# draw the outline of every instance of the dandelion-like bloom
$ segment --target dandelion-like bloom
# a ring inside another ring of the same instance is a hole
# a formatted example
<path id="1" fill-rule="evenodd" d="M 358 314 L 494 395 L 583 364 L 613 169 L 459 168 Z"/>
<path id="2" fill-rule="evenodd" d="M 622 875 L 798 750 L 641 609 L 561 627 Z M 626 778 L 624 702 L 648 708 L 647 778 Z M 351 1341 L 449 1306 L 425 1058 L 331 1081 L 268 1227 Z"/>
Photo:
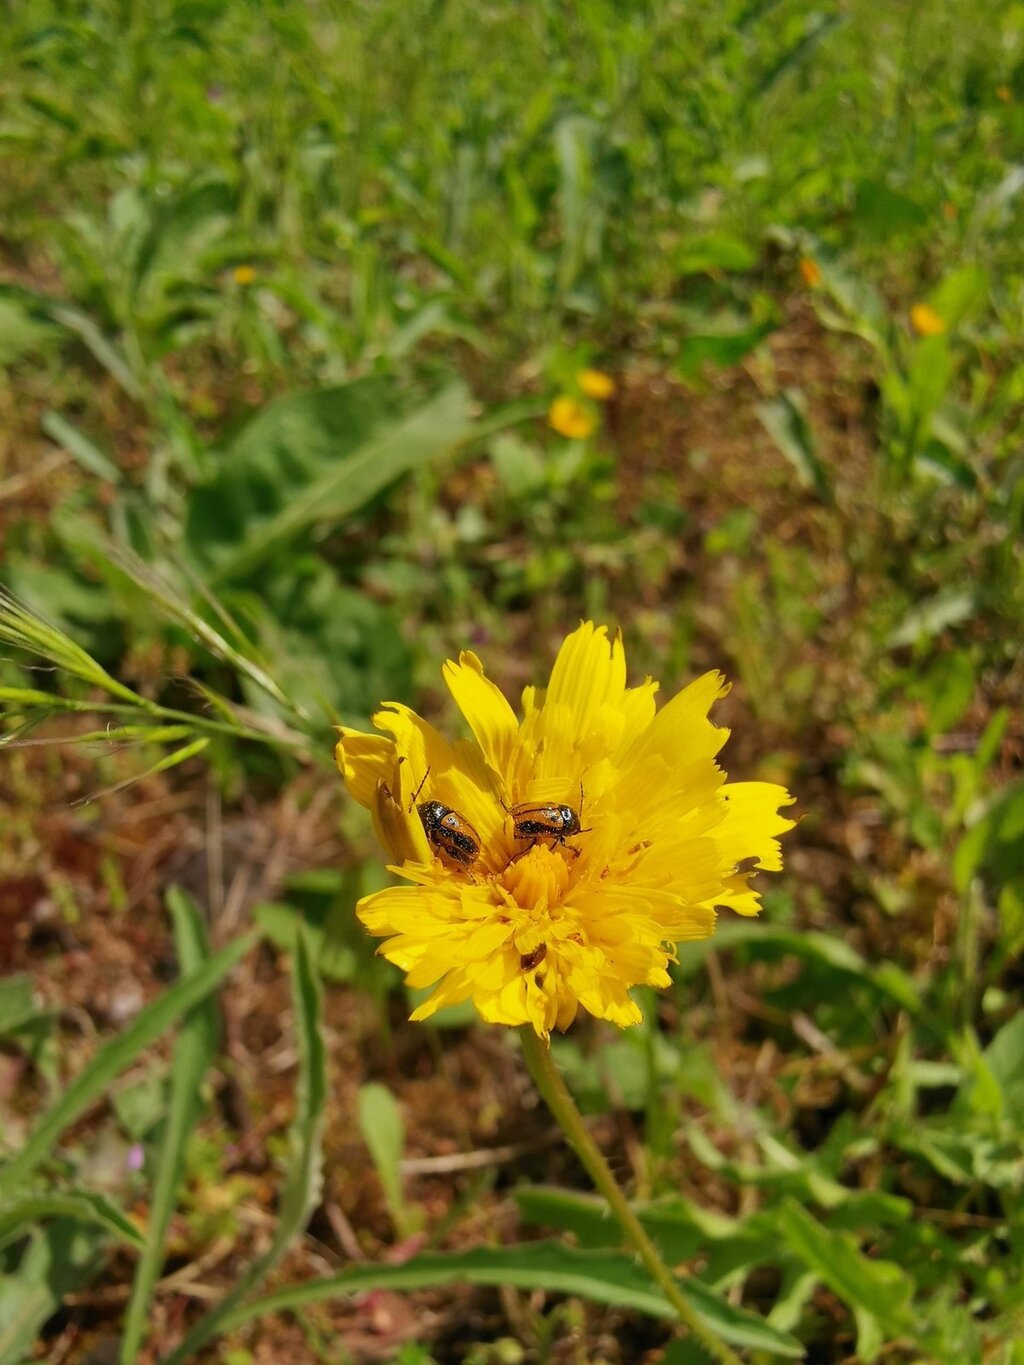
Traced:
<path id="1" fill-rule="evenodd" d="M 809 257 L 802 257 L 799 262 L 799 271 L 804 284 L 810 288 L 815 288 L 821 284 L 822 278 L 822 272 L 820 267 L 814 259 Z"/>
<path id="2" fill-rule="evenodd" d="M 246 287 L 254 283 L 256 279 L 256 272 L 253 266 L 249 264 L 240 264 L 234 268 L 232 273 L 235 283 L 242 287 Z"/>
<path id="3" fill-rule="evenodd" d="M 778 836 L 794 824 L 778 811 L 793 800 L 783 787 L 763 782 L 730 783 L 714 760 L 730 733 L 708 720 L 709 707 L 729 690 L 720 673 L 711 672 L 693 682 L 658 711 L 652 679 L 628 688 L 622 641 L 587 621 L 564 641 L 545 689 L 525 688 L 521 721 L 470 651 L 444 666 L 444 678 L 474 737 L 451 744 L 406 706 L 385 702 L 373 722 L 391 737 L 342 729 L 336 756 L 350 794 L 373 813 L 375 827 L 405 885 L 386 889 L 360 900 L 356 911 L 369 932 L 386 938 L 379 951 L 403 970 L 411 987 L 435 987 L 411 1018 L 426 1018 L 440 1007 L 471 999 L 485 1021 L 512 1026 L 529 1023 L 541 1037 L 570 1025 L 580 1008 L 623 1027 L 640 1021 L 641 1011 L 628 992 L 639 984 L 666 988 L 677 943 L 709 937 L 720 907 L 751 916 L 760 909 L 750 874 L 782 867 Z"/>
<path id="4" fill-rule="evenodd" d="M 561 435 L 571 439 L 584 439 L 593 433 L 597 425 L 596 414 L 590 408 L 572 396 L 563 394 L 555 398 L 549 408 L 548 419 L 550 426 Z"/>
<path id="5" fill-rule="evenodd" d="M 615 383 L 611 376 L 602 371 L 588 367 L 579 373 L 578 382 L 581 392 L 588 397 L 601 402 L 606 401 L 612 397 L 615 391 Z"/>
<path id="6" fill-rule="evenodd" d="M 919 336 L 928 337 L 943 334 L 947 329 L 947 325 L 944 319 L 930 305 L 923 303 L 917 303 L 910 310 L 910 318 L 913 329 Z"/>

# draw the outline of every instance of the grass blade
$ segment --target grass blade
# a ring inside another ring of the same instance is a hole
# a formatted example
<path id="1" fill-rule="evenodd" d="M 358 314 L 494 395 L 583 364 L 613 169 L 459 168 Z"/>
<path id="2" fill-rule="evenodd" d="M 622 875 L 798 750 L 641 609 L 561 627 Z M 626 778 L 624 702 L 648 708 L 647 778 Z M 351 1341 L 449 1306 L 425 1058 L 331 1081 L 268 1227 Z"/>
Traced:
<path id="1" fill-rule="evenodd" d="M 298 933 L 292 965 L 293 998 L 299 1056 L 299 1073 L 296 1115 L 289 1135 L 292 1155 L 274 1239 L 266 1252 L 243 1274 L 230 1292 L 190 1330 L 178 1348 L 165 1360 L 164 1365 L 185 1365 L 206 1342 L 224 1331 L 226 1322 L 239 1312 L 238 1306 L 277 1264 L 295 1236 L 303 1230 L 320 1197 L 322 1183 L 321 1142 L 326 1096 L 326 1056 L 321 1030 L 321 989 L 305 933 Z"/>
<path id="2" fill-rule="evenodd" d="M 290 1286 L 234 1310 L 220 1325 L 225 1332 L 263 1314 L 289 1311 L 339 1296 L 376 1289 L 409 1290 L 464 1284 L 538 1289 L 582 1297 L 591 1301 L 631 1309 L 665 1321 L 676 1318 L 675 1311 L 633 1259 L 619 1252 L 578 1250 L 556 1240 L 452 1254 L 424 1254 L 399 1265 L 358 1266 L 331 1276 Z M 733 1345 L 768 1351 L 791 1359 L 803 1358 L 803 1347 L 791 1336 L 774 1328 L 756 1315 L 719 1299 L 710 1289 L 692 1278 L 680 1279 L 680 1288 L 715 1331 Z M 178 1356 L 165 1365 L 181 1365 Z"/>
<path id="3" fill-rule="evenodd" d="M 150 1301 L 164 1259 L 166 1233 L 175 1205 L 182 1174 L 186 1142 L 201 1113 L 200 1086 L 215 1057 L 219 1043 L 219 1015 L 212 994 L 195 1004 L 184 1018 L 174 1052 L 169 1104 L 150 1208 L 144 1249 L 137 1266 L 131 1298 L 126 1314 L 120 1354 L 122 1365 L 131 1365 L 136 1360 L 147 1321 Z M 178 887 L 169 888 L 166 901 L 173 919 L 178 960 L 183 975 L 189 977 L 210 960 L 209 947 L 203 919 L 193 901 Z"/>
<path id="4" fill-rule="evenodd" d="M 124 1032 L 104 1045 L 89 1064 L 70 1084 L 59 1101 L 48 1111 L 21 1149 L 0 1171 L 0 1192 L 13 1188 L 26 1179 L 47 1157 L 63 1131 L 104 1094 L 111 1081 L 133 1063 L 139 1054 L 155 1041 L 197 1003 L 210 994 L 255 942 L 256 934 L 248 934 L 226 947 L 206 962 L 193 974 L 180 980 L 144 1009 Z"/>

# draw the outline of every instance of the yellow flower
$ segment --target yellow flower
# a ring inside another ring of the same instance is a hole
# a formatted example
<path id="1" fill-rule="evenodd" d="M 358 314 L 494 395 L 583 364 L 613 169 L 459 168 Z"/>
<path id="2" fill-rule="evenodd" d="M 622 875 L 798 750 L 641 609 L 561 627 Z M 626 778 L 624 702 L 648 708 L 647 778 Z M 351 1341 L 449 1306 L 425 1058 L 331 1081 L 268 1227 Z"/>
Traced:
<path id="1" fill-rule="evenodd" d="M 808 257 L 802 257 L 799 262 L 799 271 L 804 284 L 810 288 L 817 287 L 822 281 L 822 272 L 816 261 Z"/>
<path id="2" fill-rule="evenodd" d="M 615 393 L 615 384 L 610 375 L 598 370 L 589 368 L 583 370 L 578 377 L 579 389 L 588 397 L 598 401 L 606 401 Z"/>
<path id="3" fill-rule="evenodd" d="M 996 88 L 995 93 L 1000 102 L 1007 103 L 1011 102 L 1013 96 L 1011 88 L 1006 85 L 1001 85 Z"/>
<path id="4" fill-rule="evenodd" d="M 929 304 L 919 303 L 913 306 L 910 311 L 910 318 L 913 329 L 922 337 L 939 335 L 947 331 L 946 322 Z"/>
<path id="5" fill-rule="evenodd" d="M 235 283 L 243 287 L 248 286 L 254 283 L 256 279 L 256 272 L 252 265 L 246 264 L 242 264 L 235 267 L 232 273 Z"/>
<path id="6" fill-rule="evenodd" d="M 585 439 L 593 432 L 597 424 L 595 415 L 588 407 L 569 395 L 560 395 L 554 399 L 549 409 L 548 418 L 549 424 L 560 434 L 572 439 Z"/>
<path id="7" fill-rule="evenodd" d="M 586 621 L 562 643 L 546 689 L 525 688 L 521 721 L 471 651 L 444 665 L 444 678 L 474 737 L 451 744 L 405 705 L 384 702 L 373 723 L 390 737 L 342 729 L 336 757 L 350 794 L 373 813 L 375 827 L 405 885 L 382 890 L 359 901 L 356 912 L 368 931 L 385 939 L 379 951 L 403 970 L 411 987 L 435 987 L 411 1018 L 424 1019 L 440 1007 L 471 999 L 484 1020 L 513 1027 L 529 1022 L 541 1037 L 571 1024 L 580 1007 L 621 1027 L 637 1023 L 642 1013 L 628 992 L 639 984 L 665 988 L 677 943 L 710 936 L 719 907 L 753 916 L 761 907 L 748 883 L 751 872 L 782 867 L 778 836 L 794 824 L 778 811 L 793 800 L 782 786 L 761 782 L 730 783 L 714 760 L 729 734 L 707 719 L 710 705 L 729 690 L 719 672 L 705 674 L 656 711 L 656 681 L 628 688 L 622 639 Z"/>

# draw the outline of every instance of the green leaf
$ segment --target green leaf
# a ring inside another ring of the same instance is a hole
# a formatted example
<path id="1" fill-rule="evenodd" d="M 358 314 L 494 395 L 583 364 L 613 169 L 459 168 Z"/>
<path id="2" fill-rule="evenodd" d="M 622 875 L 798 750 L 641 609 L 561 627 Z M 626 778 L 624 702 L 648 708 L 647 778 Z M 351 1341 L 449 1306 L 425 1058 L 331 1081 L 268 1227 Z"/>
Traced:
<path id="1" fill-rule="evenodd" d="M 894 649 L 913 645 L 924 639 L 939 635 L 950 627 L 972 618 L 977 610 L 977 593 L 972 589 L 949 588 L 941 591 L 908 611 L 902 622 L 889 636 L 887 642 L 889 648 Z"/>
<path id="2" fill-rule="evenodd" d="M 864 179 L 857 186 L 853 218 L 864 235 L 882 240 L 921 225 L 928 220 L 926 211 L 914 200 L 882 182 Z"/>
<path id="3" fill-rule="evenodd" d="M 887 1337 L 901 1335 L 912 1326 L 913 1317 L 910 1306 L 913 1292 L 913 1281 L 902 1267 L 894 1263 L 867 1257 L 860 1250 L 854 1237 L 846 1232 L 834 1232 L 822 1225 L 793 1200 L 786 1200 L 775 1214 L 778 1229 L 786 1244 L 800 1260 L 852 1309 L 857 1323 L 858 1356 L 866 1362 L 873 1362 Z"/>
<path id="4" fill-rule="evenodd" d="M 41 419 L 42 429 L 52 440 L 66 450 L 85 471 L 111 484 L 118 485 L 122 482 L 120 469 L 112 459 L 91 440 L 57 412 L 49 411 Z"/>
<path id="5" fill-rule="evenodd" d="M 436 457 L 466 437 L 470 429 L 467 392 L 460 384 L 452 385 L 407 416 L 396 416 L 394 394 L 388 385 L 369 379 L 330 389 L 288 396 L 270 404 L 246 426 L 226 453 L 216 478 L 192 492 L 186 520 L 186 539 L 198 559 L 222 576 L 236 575 L 264 559 L 271 547 L 322 520 L 336 523 L 356 511 L 401 474 Z"/>
<path id="6" fill-rule="evenodd" d="M 331 720 L 356 724 L 375 708 L 381 696 L 412 694 L 411 656 L 393 610 L 342 584 L 334 569 L 317 556 L 290 554 L 270 564 L 248 591 L 230 593 L 229 605 L 254 623 L 262 656 L 275 660 L 275 679 L 295 707 L 309 715 L 327 715 Z"/>
<path id="7" fill-rule="evenodd" d="M 404 1196 L 401 1167 L 405 1141 L 404 1123 L 397 1101 L 385 1086 L 375 1083 L 368 1083 L 360 1087 L 357 1104 L 357 1114 L 360 1131 L 369 1150 L 382 1185 L 390 1213 L 400 1237 L 406 1236 L 413 1230 Z"/>
<path id="8" fill-rule="evenodd" d="M 792 466 L 802 487 L 814 492 L 822 502 L 831 502 L 831 488 L 825 468 L 818 454 L 814 437 L 806 412 L 806 403 L 803 395 L 799 390 L 785 389 L 776 400 L 759 404 L 756 410 L 761 423 L 779 450 Z"/>
<path id="9" fill-rule="evenodd" d="M 985 871 L 999 885 L 1005 884 L 1024 873 L 1024 780 L 1010 784 L 995 794 L 958 844 L 953 860 L 954 881 L 958 890 L 964 892 L 978 871 Z"/>
<path id="10" fill-rule="evenodd" d="M 224 948 L 194 973 L 176 983 L 143 1010 L 123 1033 L 102 1046 L 89 1064 L 69 1085 L 60 1099 L 44 1116 L 19 1152 L 0 1169 L 0 1191 L 9 1190 L 25 1180 L 47 1157 L 63 1131 L 104 1095 L 111 1081 L 133 1063 L 140 1053 L 153 1043 L 185 1013 L 214 989 L 252 946 L 256 936 L 250 933 Z"/>
<path id="11" fill-rule="evenodd" d="M 714 325 L 692 331 L 681 341 L 676 367 L 682 378 L 693 378 L 706 365 L 723 368 L 735 365 L 754 349 L 775 327 L 774 321 L 755 322 L 750 320 L 728 319 Z"/>
<path id="12" fill-rule="evenodd" d="M 676 268 L 682 275 L 719 272 L 744 273 L 754 269 L 758 260 L 757 254 L 745 241 L 727 234 L 721 233 L 688 239 L 682 252 L 676 261 Z"/>
<path id="13" fill-rule="evenodd" d="M 996 1034 L 984 1052 L 984 1059 L 1001 1092 L 1003 1114 L 1019 1127 L 1024 1128 L 1024 1012 L 1020 1012 L 1008 1021 Z"/>
<path id="14" fill-rule="evenodd" d="M 35 1232 L 14 1273 L 0 1278 L 0 1365 L 14 1365 L 30 1356 L 40 1328 L 58 1309 L 64 1296 L 88 1282 L 102 1265 L 101 1250 L 105 1235 L 104 1229 L 74 1220 L 59 1218 Z"/>
<path id="15" fill-rule="evenodd" d="M 219 1013 L 215 999 L 211 995 L 195 1004 L 182 1021 L 172 1063 L 169 1102 L 154 1181 L 143 1254 L 138 1262 L 130 1301 L 125 1316 L 120 1357 L 123 1365 L 132 1365 L 141 1347 L 154 1287 L 166 1254 L 166 1236 L 182 1177 L 186 1144 L 201 1114 L 201 1084 L 216 1055 L 220 1034 Z M 196 904 L 177 885 L 168 889 L 166 899 L 174 924 L 176 948 L 181 973 L 186 978 L 208 963 L 210 956 L 205 925 Z"/>
<path id="16" fill-rule="evenodd" d="M 289 1133 L 291 1157 L 273 1238 L 267 1251 L 241 1275 L 227 1295 L 189 1331 L 179 1347 L 165 1360 L 164 1365 L 185 1365 L 205 1343 L 228 1329 L 228 1323 L 247 1310 L 237 1306 L 275 1268 L 296 1235 L 303 1230 L 320 1197 L 322 1185 L 322 1133 L 327 1092 L 326 1055 L 322 1034 L 322 996 L 305 933 L 298 933 L 292 961 L 292 989 L 299 1058 L 299 1073 L 296 1115 Z"/>
<path id="17" fill-rule="evenodd" d="M 710 953 L 736 946 L 748 946 L 754 957 L 773 959 L 788 953 L 810 963 L 818 963 L 832 971 L 854 978 L 881 994 L 893 999 L 912 1012 L 920 1011 L 921 1001 L 914 982 L 893 963 L 882 963 L 874 967 L 849 943 L 840 937 L 815 931 L 799 931 L 754 920 L 737 920 L 720 926 L 712 939 L 686 944 L 680 967 L 688 973 L 703 963 Z"/>
<path id="18" fill-rule="evenodd" d="M 0 1208 L 0 1241 L 6 1241 L 10 1234 L 52 1218 L 59 1218 L 100 1227 L 119 1240 L 136 1247 L 142 1247 L 143 1237 L 139 1230 L 124 1214 L 102 1194 L 81 1190 L 64 1191 L 27 1196 Z"/>
<path id="19" fill-rule="evenodd" d="M 546 1290 L 632 1310 L 670 1321 L 676 1314 L 632 1258 L 615 1252 L 577 1250 L 557 1241 L 541 1241 L 517 1246 L 484 1249 L 449 1255 L 426 1254 L 399 1265 L 360 1266 L 326 1278 L 308 1281 L 265 1295 L 261 1301 L 236 1309 L 222 1325 L 225 1332 L 265 1313 L 293 1310 L 340 1296 L 377 1289 L 412 1290 L 462 1284 Z M 769 1326 L 762 1318 L 724 1302 L 693 1278 L 682 1278 L 678 1285 L 697 1311 L 717 1333 L 732 1345 L 767 1351 L 797 1360 L 803 1356 L 803 1348 L 793 1337 Z"/>
<path id="20" fill-rule="evenodd" d="M 16 974 L 0 980 L 0 1037 L 6 1036 L 39 1013 L 33 997 L 32 980 L 28 974 Z"/>
<path id="21" fill-rule="evenodd" d="M 33 310 L 13 297 L 6 297 L 0 289 L 0 370 L 7 367 L 43 348 L 57 333 L 55 328 L 33 314 Z"/>

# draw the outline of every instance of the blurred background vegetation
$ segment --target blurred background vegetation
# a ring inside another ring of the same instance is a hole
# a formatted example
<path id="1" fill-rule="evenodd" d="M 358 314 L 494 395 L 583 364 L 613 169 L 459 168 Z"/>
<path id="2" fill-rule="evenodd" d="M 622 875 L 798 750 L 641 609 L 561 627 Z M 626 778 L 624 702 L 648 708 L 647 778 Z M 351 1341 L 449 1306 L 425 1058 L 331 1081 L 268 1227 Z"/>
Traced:
<path id="1" fill-rule="evenodd" d="M 439 662 L 471 646 L 510 695 L 545 673 L 558 640 L 583 615 L 623 627 L 633 677 L 652 672 L 669 692 L 712 665 L 731 675 L 729 773 L 784 781 L 800 801 L 786 875 L 765 888 L 766 915 L 683 952 L 675 993 L 646 1002 L 646 1025 L 624 1036 L 581 1026 L 557 1048 L 559 1060 L 666 1251 L 718 1295 L 731 1339 L 760 1359 L 1022 1362 L 1024 1026 L 1017 1011 L 1024 926 L 1022 663 L 1024 486 L 1024 5 L 978 1 L 758 0 L 721 4 L 427 0 L 173 0 L 30 3 L 8 7 L 0 33 L 0 523 L 3 540 L 0 813 L 0 1127 L 11 1164 L 0 1220 L 0 1361 L 156 1360 L 230 1286 L 291 1282 L 432 1247 L 477 1259 L 475 1290 L 329 1299 L 232 1328 L 226 1308 L 188 1359 L 443 1362 L 691 1360 L 627 1295 L 551 1296 L 541 1251 L 532 1292 L 487 1254 L 543 1230 L 573 1234 L 590 1268 L 612 1264 L 580 1171 L 545 1139 L 509 1040 L 456 1012 L 434 1029 L 406 1026 L 406 992 L 353 929 L 352 903 L 383 876 L 364 814 L 344 803 L 330 757 L 333 723 L 364 724 L 381 697 L 405 700 L 452 728 Z"/>

